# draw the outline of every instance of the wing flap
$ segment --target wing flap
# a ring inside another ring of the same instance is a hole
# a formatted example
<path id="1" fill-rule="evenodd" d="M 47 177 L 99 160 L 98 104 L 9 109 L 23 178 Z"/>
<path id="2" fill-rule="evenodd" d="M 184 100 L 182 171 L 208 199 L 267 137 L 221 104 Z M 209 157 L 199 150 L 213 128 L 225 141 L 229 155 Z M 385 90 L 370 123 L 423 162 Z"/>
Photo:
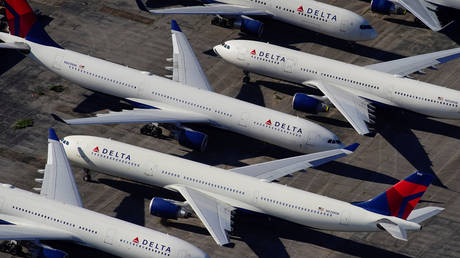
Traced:
<path id="1" fill-rule="evenodd" d="M 205 123 L 209 122 L 209 119 L 203 115 L 188 111 L 174 110 L 150 109 L 135 109 L 133 110 L 126 110 L 119 112 L 112 112 L 104 114 L 97 114 L 96 117 L 82 118 L 64 120 L 53 113 L 53 117 L 57 120 L 65 123 L 71 125 L 100 124 L 109 124 L 132 123 L 148 123 L 152 122 L 165 123 Z"/>
<path id="2" fill-rule="evenodd" d="M 428 3 L 424 0 L 396 0 L 396 2 L 400 4 L 402 6 L 409 11 L 420 20 L 433 31 L 438 31 L 442 29 L 443 28 L 439 20 L 435 11 L 429 9 Z"/>
<path id="3" fill-rule="evenodd" d="M 380 63 L 366 66 L 366 68 L 378 71 L 402 76 L 406 76 L 412 73 L 423 70 L 423 69 L 448 62 L 460 57 L 460 48 L 452 49 L 410 57 L 409 57 L 387 62 Z"/>
<path id="4" fill-rule="evenodd" d="M 212 87 L 208 81 L 206 76 L 201 67 L 196 56 L 185 35 L 181 30 L 176 21 L 172 19 L 171 24 L 172 39 L 173 49 L 173 80 L 181 83 L 185 85 L 191 86 L 200 89 L 212 91 Z"/>
<path id="5" fill-rule="evenodd" d="M 5 225 L 0 225 L 0 240 L 74 240 L 74 237 L 70 234 L 66 232 L 55 229 L 44 227 L 40 225 L 33 225 L 27 224 L 29 225 L 13 224 L 9 224 Z"/>
<path id="6" fill-rule="evenodd" d="M 157 9 L 153 10 L 147 8 L 142 0 L 136 0 L 138 6 L 141 10 L 149 12 L 153 14 L 194 14 L 229 15 L 261 15 L 259 16 L 268 15 L 272 15 L 266 11 L 254 8 L 247 7 L 238 5 L 222 4 L 210 4 L 203 6 L 195 6 L 174 8 L 162 9 Z"/>
<path id="7" fill-rule="evenodd" d="M 336 86 L 323 84 L 324 83 L 313 81 L 315 82 L 305 82 L 302 84 L 306 85 L 313 84 L 322 91 L 331 102 L 342 114 L 359 134 L 364 135 L 370 133 L 369 129 L 366 123 L 371 121 L 369 117 L 369 112 L 368 108 L 369 102 L 360 97 L 353 94 L 348 91 Z"/>
<path id="8" fill-rule="evenodd" d="M 272 181 L 297 171 L 311 167 L 315 167 L 336 159 L 346 156 L 353 152 L 360 144 L 355 143 L 343 149 L 339 149 L 304 155 L 284 159 L 271 161 L 263 163 L 232 169 L 230 171 L 258 178 L 263 180 Z"/>
<path id="9" fill-rule="evenodd" d="M 234 208 L 229 205 L 214 198 L 202 192 L 186 186 L 178 185 L 167 186 L 181 193 L 188 203 L 192 208 L 210 233 L 217 244 L 222 245 L 230 243 L 227 232 L 231 230 L 230 226 L 231 224 L 231 212 Z"/>
<path id="10" fill-rule="evenodd" d="M 48 154 L 47 163 L 44 170 L 44 176 L 40 193 L 42 195 L 49 199 L 51 199 L 76 206 L 82 207 L 81 199 L 76 185 L 74 179 L 65 151 L 53 129 L 49 128 L 48 147 Z"/>

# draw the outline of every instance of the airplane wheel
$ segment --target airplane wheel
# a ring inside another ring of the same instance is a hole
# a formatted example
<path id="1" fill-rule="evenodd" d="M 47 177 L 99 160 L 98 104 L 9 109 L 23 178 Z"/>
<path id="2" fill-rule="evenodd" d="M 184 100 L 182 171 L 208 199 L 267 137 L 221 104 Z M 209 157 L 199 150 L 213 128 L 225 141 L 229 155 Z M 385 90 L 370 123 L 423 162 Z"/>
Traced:
<path id="1" fill-rule="evenodd" d="M 249 76 L 245 76 L 244 78 L 243 76 L 243 82 L 245 83 L 249 83 L 250 81 L 250 77 Z"/>
<path id="2" fill-rule="evenodd" d="M 85 175 L 83 178 L 84 181 L 87 182 L 91 181 L 91 176 L 89 175 Z"/>

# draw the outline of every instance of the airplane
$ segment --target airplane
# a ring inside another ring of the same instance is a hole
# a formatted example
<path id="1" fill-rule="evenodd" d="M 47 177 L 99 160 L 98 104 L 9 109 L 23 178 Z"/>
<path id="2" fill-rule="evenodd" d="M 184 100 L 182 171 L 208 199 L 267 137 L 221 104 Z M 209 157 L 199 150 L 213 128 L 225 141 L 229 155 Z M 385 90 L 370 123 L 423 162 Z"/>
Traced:
<path id="1" fill-rule="evenodd" d="M 314 228 L 335 231 L 368 232 L 385 231 L 397 239 L 407 240 L 407 231 L 421 230 L 421 222 L 439 213 L 444 208 L 426 207 L 412 211 L 434 177 L 428 173 L 416 172 L 378 196 L 368 201 L 356 203 L 349 203 L 279 184 L 273 181 L 302 169 L 318 166 L 332 160 L 351 154 L 359 145 L 353 144 L 345 148 L 298 156 L 226 170 L 191 161 L 105 138 L 81 135 L 63 137 L 62 142 L 70 161 L 74 162 L 81 167 L 147 184 L 162 187 L 179 193 L 184 197 L 185 202 L 154 197 L 150 203 L 150 214 L 168 219 L 188 218 L 195 214 L 202 222 L 217 244 L 223 246 L 231 245 L 228 235 L 232 230 L 232 217 L 235 210 L 240 210 L 264 214 Z"/>
<path id="2" fill-rule="evenodd" d="M 424 73 L 422 69 L 429 68 L 436 69 L 436 65 L 445 63 L 460 57 L 460 48 L 453 49 L 374 64 L 362 67 L 266 43 L 246 40 L 230 40 L 213 48 L 215 53 L 227 61 L 243 69 L 246 74 L 244 80 L 249 81 L 248 73 L 251 72 L 319 89 L 325 96 L 310 95 L 302 93 L 295 94 L 293 98 L 293 108 L 300 111 L 315 113 L 328 111 L 330 103 L 336 107 L 360 135 L 368 135 L 373 134 L 367 125 L 375 123 L 375 107 L 391 106 L 408 110 L 431 117 L 454 119 L 460 119 L 460 92 L 452 89 L 442 87 L 408 78 L 409 75 L 415 72 Z"/>
<path id="3" fill-rule="evenodd" d="M 376 39 L 377 33 L 367 21 L 361 16 L 348 10 L 313 0 L 291 1 L 286 2 L 275 0 L 245 0 L 241 1 L 223 0 L 216 2 L 212 2 L 203 6 L 198 6 L 152 10 L 147 8 L 142 0 L 136 0 L 140 10 L 155 14 L 205 14 L 218 15 L 211 23 L 223 27 L 234 28 L 238 28 L 245 33 L 261 36 L 263 31 L 263 23 L 247 16 L 265 16 L 302 28 L 345 40 L 350 41 L 366 41 Z"/>
<path id="4" fill-rule="evenodd" d="M 406 10 L 410 11 L 410 12 L 432 30 L 435 31 L 439 31 L 451 23 L 448 23 L 443 25 L 440 21 L 438 16 L 437 11 L 439 7 L 445 7 L 460 10 L 460 1 L 456 0 L 372 0 L 371 5 L 371 10 L 375 12 L 387 14 L 398 14 L 396 15 L 406 14 Z"/>
<path id="5" fill-rule="evenodd" d="M 176 237 L 88 210 L 82 207 L 82 203 L 65 151 L 54 130 L 50 128 L 48 139 L 48 154 L 45 169 L 38 171 L 45 176 L 35 181 L 42 183 L 41 187 L 33 189 L 40 191 L 40 195 L 17 188 L 9 184 L 0 184 L 0 240 L 61 240 L 72 241 L 78 244 L 91 247 L 120 257 L 191 257 L 201 258 L 210 257 L 201 250 L 187 242 Z M 65 257 L 65 253 L 56 249 L 47 248 L 40 257 Z"/>
<path id="6" fill-rule="evenodd" d="M 74 125 L 81 124 L 148 123 L 158 123 L 165 124 L 174 133 L 180 144 L 195 150 L 205 151 L 208 138 L 206 134 L 193 130 L 183 124 L 206 124 L 241 134 L 298 152 L 305 153 L 344 147 L 338 137 L 328 130 L 310 121 L 213 92 L 211 87 L 188 41 L 175 21 L 171 21 L 173 48 L 173 67 L 167 67 L 173 71 L 172 80 L 75 52 L 64 49 L 51 39 L 38 22 L 32 10 L 25 0 L 14 1 L 6 0 L 5 3 L 10 33 L 0 33 L 0 39 L 6 43 L 0 44 L 0 48 L 15 49 L 19 51 L 53 72 L 89 90 L 115 96 L 125 100 L 133 105 L 135 109 L 99 114 L 95 117 L 64 120 L 54 114 L 53 117 L 59 121 Z M 157 125 L 152 125 L 147 133 L 154 135 L 158 129 Z"/>

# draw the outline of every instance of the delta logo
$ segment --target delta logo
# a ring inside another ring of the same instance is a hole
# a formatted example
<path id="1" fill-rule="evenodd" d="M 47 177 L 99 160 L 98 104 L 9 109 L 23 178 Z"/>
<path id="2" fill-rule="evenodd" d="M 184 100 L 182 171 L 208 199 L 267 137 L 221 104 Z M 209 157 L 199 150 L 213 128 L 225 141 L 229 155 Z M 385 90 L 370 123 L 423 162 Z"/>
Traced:
<path id="1" fill-rule="evenodd" d="M 286 58 L 282 56 L 274 54 L 269 53 L 267 52 L 259 51 L 259 52 L 258 56 L 263 58 L 272 60 L 276 62 L 285 62 L 286 60 Z M 255 49 L 254 51 L 254 56 L 255 54 Z"/>
<path id="2" fill-rule="evenodd" d="M 256 50 L 255 49 L 251 51 L 250 54 L 252 55 L 256 55 Z"/>
<path id="3" fill-rule="evenodd" d="M 171 251 L 171 247 L 151 241 L 144 239 L 141 242 L 138 237 L 137 237 L 132 240 L 133 243 L 150 247 L 150 248 L 158 250 L 160 252 L 165 252 L 170 253 Z"/>
<path id="4" fill-rule="evenodd" d="M 303 6 L 299 6 L 297 9 L 298 12 L 304 12 L 307 14 L 318 17 L 324 19 L 328 20 L 337 21 L 337 15 L 331 13 L 325 12 L 321 10 L 309 8 L 305 9 L 304 10 Z"/>
<path id="5" fill-rule="evenodd" d="M 130 160 L 131 160 L 131 155 L 126 153 L 112 150 L 106 148 L 102 148 L 102 150 L 101 152 L 98 146 L 97 146 L 93 148 L 93 152 L 98 153 L 99 153 L 113 157 L 121 159 Z"/>
<path id="6" fill-rule="evenodd" d="M 303 132 L 301 128 L 296 126 L 291 125 L 277 121 L 272 122 L 271 119 L 270 119 L 265 122 L 265 125 L 269 126 L 273 126 L 275 128 L 280 128 L 284 130 L 290 131 L 298 134 L 302 134 Z"/>

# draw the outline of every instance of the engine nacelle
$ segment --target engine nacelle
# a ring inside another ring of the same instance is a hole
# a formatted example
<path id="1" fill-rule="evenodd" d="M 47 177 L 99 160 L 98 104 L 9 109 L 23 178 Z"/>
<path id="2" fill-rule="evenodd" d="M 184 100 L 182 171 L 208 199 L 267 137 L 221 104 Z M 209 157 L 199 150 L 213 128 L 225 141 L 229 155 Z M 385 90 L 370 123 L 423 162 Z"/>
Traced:
<path id="1" fill-rule="evenodd" d="M 386 0 L 372 0 L 371 3 L 371 10 L 375 12 L 386 14 L 390 14 L 405 15 L 407 11 L 402 7 L 390 1 Z"/>
<path id="2" fill-rule="evenodd" d="M 305 112 L 316 114 L 320 112 L 327 112 L 329 109 L 329 107 L 321 101 L 315 98 L 303 93 L 296 93 L 293 98 L 293 109 L 300 111 Z"/>
<path id="3" fill-rule="evenodd" d="M 249 34 L 256 35 L 260 38 L 263 32 L 264 25 L 262 22 L 252 19 L 248 17 L 241 17 L 241 18 L 237 20 L 233 23 L 234 27 L 238 28 L 243 32 Z"/>
<path id="4" fill-rule="evenodd" d="M 43 258 L 65 258 L 70 256 L 67 253 L 60 250 L 55 249 L 46 245 L 41 244 L 41 247 L 39 252 L 38 257 Z"/>
<path id="5" fill-rule="evenodd" d="M 208 137 L 206 134 L 192 130 L 188 128 L 183 128 L 178 132 L 177 137 L 179 144 L 180 144 L 186 147 L 203 152 L 206 149 Z"/>
<path id="6" fill-rule="evenodd" d="M 187 211 L 182 207 L 164 199 L 156 197 L 154 197 L 151 201 L 149 206 L 150 212 L 150 214 L 163 218 L 170 219 L 184 218 L 188 218 L 191 217 L 191 213 Z"/>

